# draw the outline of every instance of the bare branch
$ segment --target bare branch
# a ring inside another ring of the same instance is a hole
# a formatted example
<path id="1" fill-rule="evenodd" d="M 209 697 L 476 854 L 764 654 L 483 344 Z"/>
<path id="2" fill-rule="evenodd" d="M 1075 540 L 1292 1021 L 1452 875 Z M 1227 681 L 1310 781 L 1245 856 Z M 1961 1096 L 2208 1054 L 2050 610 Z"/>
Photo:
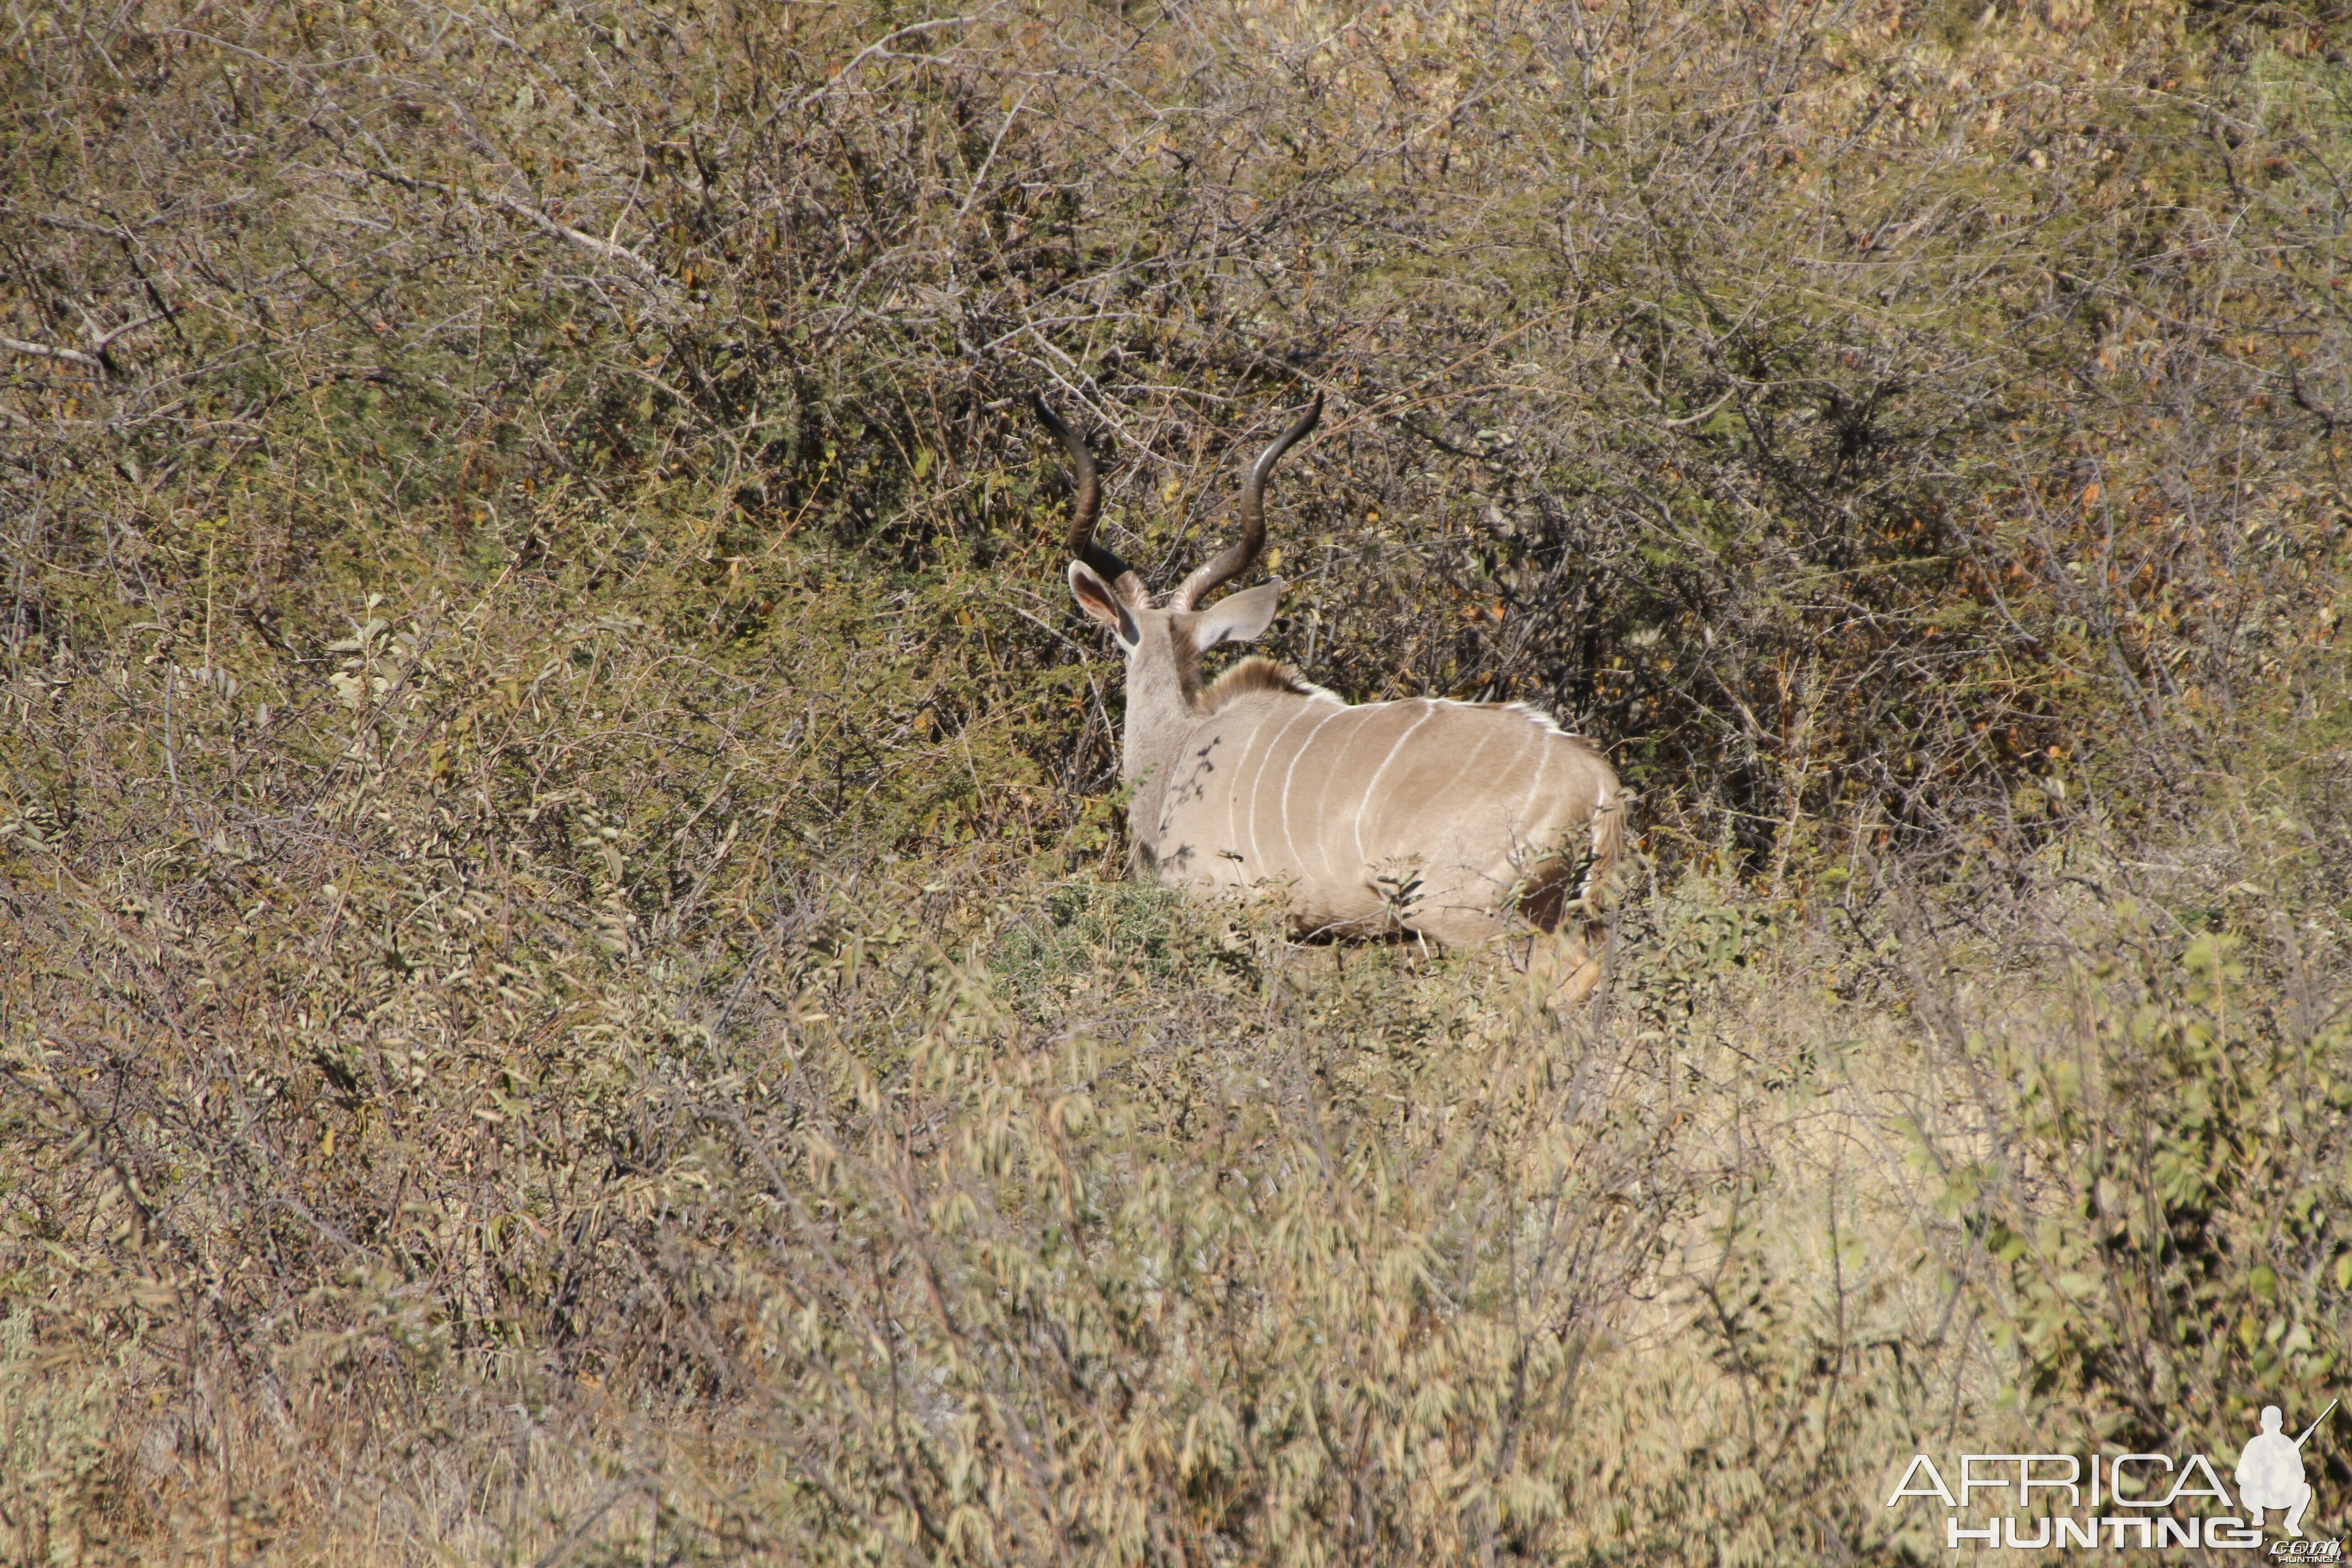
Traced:
<path id="1" fill-rule="evenodd" d="M 497 192 L 481 193 L 478 196 L 447 183 L 383 169 L 358 170 L 362 175 L 412 190 L 428 190 L 469 202 L 481 201 L 526 221 L 551 237 L 560 238 L 597 258 L 618 263 L 640 286 L 667 303 L 676 305 L 677 285 L 640 255 L 624 246 L 566 225 L 534 205 Z"/>
<path id="2" fill-rule="evenodd" d="M 110 374 L 103 361 L 92 354 L 78 350 L 37 343 L 0 335 L 0 348 L 21 355 L 46 358 L 76 364 L 90 369 L 104 376 Z"/>

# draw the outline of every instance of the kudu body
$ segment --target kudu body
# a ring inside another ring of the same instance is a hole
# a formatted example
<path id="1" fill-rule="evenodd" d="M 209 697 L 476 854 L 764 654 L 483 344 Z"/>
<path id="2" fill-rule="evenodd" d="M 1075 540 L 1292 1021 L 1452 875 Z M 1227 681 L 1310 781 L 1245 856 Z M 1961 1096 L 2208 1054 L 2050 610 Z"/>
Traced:
<path id="1" fill-rule="evenodd" d="M 1274 619 L 1284 584 L 1273 581 L 1199 608 L 1205 595 L 1250 568 L 1264 546 L 1264 484 L 1284 452 L 1317 424 L 1320 396 L 1254 465 L 1241 500 L 1242 541 L 1194 573 L 1156 609 L 1139 575 L 1092 538 L 1100 487 L 1089 447 L 1038 398 L 1032 404 L 1076 466 L 1068 580 L 1081 609 L 1112 631 L 1127 657 L 1127 711 L 1120 762 L 1138 858 L 1167 884 L 1202 889 L 1286 884 L 1295 927 L 1303 932 L 1372 936 L 1404 931 L 1449 945 L 1473 944 L 1510 930 L 1515 919 L 1583 937 L 1568 987 L 1579 999 L 1598 978 L 1590 946 L 1606 932 L 1598 918 L 1608 876 L 1622 850 L 1624 797 L 1612 769 L 1594 750 L 1525 706 L 1418 699 L 1350 706 L 1273 660 L 1255 656 L 1204 683 L 1200 658 L 1222 641 L 1254 641 Z"/>

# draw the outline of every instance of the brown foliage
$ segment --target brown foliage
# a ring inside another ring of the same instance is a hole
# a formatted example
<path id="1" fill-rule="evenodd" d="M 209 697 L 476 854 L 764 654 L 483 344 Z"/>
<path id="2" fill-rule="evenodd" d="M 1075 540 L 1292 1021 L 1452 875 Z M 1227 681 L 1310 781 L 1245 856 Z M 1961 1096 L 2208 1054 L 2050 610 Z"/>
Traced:
<path id="1" fill-rule="evenodd" d="M 28 1562 L 139 1555 L 1088 1562 L 1891 1559 L 1909 1548 L 1869 1488 L 1921 1430 L 2005 1430 L 2004 1389 L 2166 1441 L 2235 1430 L 2233 1401 L 2340 1366 L 2344 1256 L 2335 1200 L 2289 1201 L 2342 1157 L 2343 669 L 2346 77 L 2333 18 L 2276 8 L 2090 7 L 992 6 L 957 20 L 870 8 L 205 4 L 13 16 L 0 61 L 0 516 L 6 565 L 0 827 L 0 1544 Z M 1165 586 L 1217 545 L 1244 461 L 1311 386 L 1331 413 L 1276 482 L 1274 566 L 1297 584 L 1274 651 L 1352 699 L 1424 691 L 1533 700 L 1601 739 L 1644 798 L 1649 854 L 1606 1005 L 1564 1028 L 1484 961 L 1283 947 L 1267 928 L 1112 883 L 1114 692 L 1059 598 L 1057 462 L 1019 403 L 1040 385 L 1097 430 L 1116 546 Z"/>

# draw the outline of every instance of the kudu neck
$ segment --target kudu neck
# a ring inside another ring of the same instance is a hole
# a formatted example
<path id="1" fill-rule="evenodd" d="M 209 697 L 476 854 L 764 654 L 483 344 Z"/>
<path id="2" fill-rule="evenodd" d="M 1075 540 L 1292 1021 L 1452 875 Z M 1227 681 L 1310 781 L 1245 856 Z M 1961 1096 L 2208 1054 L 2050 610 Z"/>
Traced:
<path id="1" fill-rule="evenodd" d="M 1137 616 L 1142 640 L 1127 659 L 1125 719 L 1120 747 L 1121 778 L 1134 788 L 1129 805 L 1130 823 L 1139 835 L 1145 835 L 1159 819 L 1161 790 L 1175 766 L 1182 742 L 1202 719 L 1199 658 L 1192 638 L 1192 616 L 1179 612 L 1144 612 Z"/>

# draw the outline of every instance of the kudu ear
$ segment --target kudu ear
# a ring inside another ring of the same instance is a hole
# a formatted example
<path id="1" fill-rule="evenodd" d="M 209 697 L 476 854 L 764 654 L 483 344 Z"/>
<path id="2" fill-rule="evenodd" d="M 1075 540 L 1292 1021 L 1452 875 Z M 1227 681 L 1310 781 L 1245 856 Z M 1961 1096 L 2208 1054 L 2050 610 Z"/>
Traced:
<path id="1" fill-rule="evenodd" d="M 1194 632 L 1197 648 L 1202 652 L 1223 641 L 1254 641 L 1265 632 L 1276 616 L 1286 584 L 1278 579 L 1226 596 L 1199 615 Z"/>
<path id="2" fill-rule="evenodd" d="M 1134 620 L 1114 590 L 1092 569 L 1083 562 L 1073 561 L 1068 567 L 1068 578 L 1073 594 L 1080 608 L 1092 618 L 1110 628 L 1126 647 L 1131 649 L 1140 642 L 1140 633 Z"/>

